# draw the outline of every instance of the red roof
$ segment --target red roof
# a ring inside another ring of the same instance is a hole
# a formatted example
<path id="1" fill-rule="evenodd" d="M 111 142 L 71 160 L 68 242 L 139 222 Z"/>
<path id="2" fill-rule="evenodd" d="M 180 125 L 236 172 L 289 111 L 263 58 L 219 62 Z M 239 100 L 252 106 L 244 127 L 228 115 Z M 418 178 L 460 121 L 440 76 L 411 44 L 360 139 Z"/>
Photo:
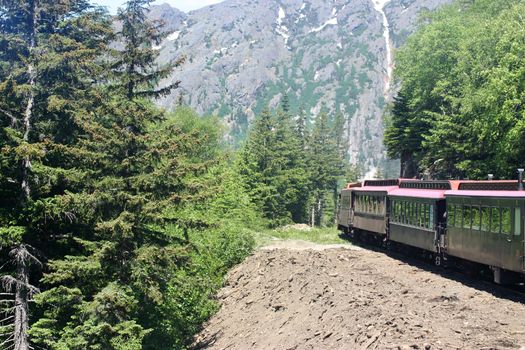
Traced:
<path id="1" fill-rule="evenodd" d="M 446 190 L 438 190 L 424 189 L 398 188 L 388 193 L 389 196 L 404 197 L 422 198 L 437 199 L 445 199 L 444 193 L 445 195 Z"/>
<path id="2" fill-rule="evenodd" d="M 363 187 L 357 187 L 352 189 L 353 192 L 364 192 L 362 193 L 371 192 L 383 192 L 390 193 L 390 191 L 400 188 L 397 186 L 365 186 Z"/>
<path id="3" fill-rule="evenodd" d="M 488 197 L 509 198 L 525 198 L 525 191 L 494 191 L 472 190 L 450 190 L 445 192 L 445 196 L 451 196 L 474 197 Z"/>

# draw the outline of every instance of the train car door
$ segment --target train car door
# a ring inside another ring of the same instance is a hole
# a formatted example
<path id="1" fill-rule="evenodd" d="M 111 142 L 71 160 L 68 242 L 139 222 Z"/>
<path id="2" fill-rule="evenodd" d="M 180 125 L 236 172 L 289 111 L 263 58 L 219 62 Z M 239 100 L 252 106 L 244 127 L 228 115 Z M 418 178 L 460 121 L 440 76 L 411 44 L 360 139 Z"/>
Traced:
<path id="1" fill-rule="evenodd" d="M 507 201 L 501 201 L 501 219 L 500 250 L 501 266 L 505 269 L 518 272 L 525 270 L 523 255 L 524 250 L 523 227 L 523 218 L 524 210 L 522 201 L 513 201 L 510 203 Z"/>

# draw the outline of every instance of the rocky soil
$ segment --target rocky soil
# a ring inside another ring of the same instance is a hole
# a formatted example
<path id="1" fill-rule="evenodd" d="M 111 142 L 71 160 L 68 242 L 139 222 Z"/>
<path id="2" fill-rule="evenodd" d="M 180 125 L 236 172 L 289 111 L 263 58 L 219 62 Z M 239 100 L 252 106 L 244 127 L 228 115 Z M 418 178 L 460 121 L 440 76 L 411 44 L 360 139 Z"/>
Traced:
<path id="1" fill-rule="evenodd" d="M 525 343 L 525 305 L 520 296 L 497 286 L 471 280 L 464 276 L 433 269 L 427 265 L 388 256 L 382 253 L 351 246 L 324 246 L 293 242 L 281 244 L 268 249 L 259 250 L 229 274 L 226 287 L 218 295 L 222 308 L 206 325 L 202 333 L 197 336 L 195 344 L 196 348 L 223 349 L 498 349 L 521 348 Z"/>

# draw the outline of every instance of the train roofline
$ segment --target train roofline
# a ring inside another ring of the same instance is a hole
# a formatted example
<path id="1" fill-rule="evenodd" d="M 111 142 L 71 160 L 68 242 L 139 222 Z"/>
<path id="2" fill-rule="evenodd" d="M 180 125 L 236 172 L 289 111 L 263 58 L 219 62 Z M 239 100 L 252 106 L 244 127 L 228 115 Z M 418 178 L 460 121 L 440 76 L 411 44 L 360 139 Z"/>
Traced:
<path id="1" fill-rule="evenodd" d="M 412 189 L 398 188 L 388 193 L 388 196 L 395 197 L 417 198 L 440 199 L 445 199 L 445 194 L 446 190 L 419 189 Z"/>
<path id="2" fill-rule="evenodd" d="M 450 190 L 445 192 L 445 197 L 480 197 L 501 198 L 525 198 L 525 191 L 508 191 L 486 190 Z"/>

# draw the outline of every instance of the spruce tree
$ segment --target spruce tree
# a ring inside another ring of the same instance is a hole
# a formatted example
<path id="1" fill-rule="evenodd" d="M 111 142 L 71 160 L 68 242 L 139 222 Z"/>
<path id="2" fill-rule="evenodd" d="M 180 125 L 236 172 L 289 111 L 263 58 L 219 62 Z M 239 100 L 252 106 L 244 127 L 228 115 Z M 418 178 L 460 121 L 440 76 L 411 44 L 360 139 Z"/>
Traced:
<path id="1" fill-rule="evenodd" d="M 180 80 L 159 88 L 159 84 L 161 80 L 170 76 L 175 68 L 184 62 L 184 57 L 163 66 L 158 66 L 155 61 L 160 52 L 152 47 L 160 43 L 167 34 L 162 29 L 163 23 L 159 21 L 152 21 L 147 18 L 149 7 L 153 0 L 128 0 L 124 7 L 119 9 L 117 19 L 123 28 L 117 33 L 117 38 L 125 49 L 115 51 L 115 60 L 112 65 L 113 71 L 117 81 L 117 87 L 123 90 L 128 99 L 131 100 L 136 97 L 151 98 L 158 98 L 166 95 L 178 87 Z"/>
<path id="2" fill-rule="evenodd" d="M 329 118 L 326 112 L 322 111 L 316 119 L 309 142 L 308 149 L 308 163 L 310 170 L 310 177 L 312 192 L 311 200 L 309 204 L 310 210 L 310 222 L 312 226 L 325 224 L 325 209 L 327 205 L 327 194 L 337 187 L 338 180 L 344 173 L 344 169 L 342 165 L 344 160 L 340 158 L 339 150 L 335 141 L 336 138 L 329 124 Z"/>
<path id="3" fill-rule="evenodd" d="M 89 89 L 99 72 L 94 61 L 109 39 L 110 30 L 108 18 L 97 9 L 92 8 L 87 1 L 73 0 L 60 2 L 32 0 L 28 1 L 0 1 L 0 8 L 0 78 L 0 163 L 1 171 L 0 184 L 2 195 L 0 206 L 1 245 L 11 251 L 11 256 L 2 256 L 3 262 L 12 261 L 13 265 L 4 264 L 3 286 L 13 294 L 14 304 L 8 311 L 14 314 L 6 319 L 12 321 L 2 325 L 2 335 L 5 339 L 4 345 L 18 349 L 28 349 L 30 345 L 28 331 L 31 320 L 31 309 L 28 304 L 37 287 L 42 257 L 50 257 L 61 252 L 56 247 L 57 242 L 70 232 L 75 217 L 67 201 L 82 187 L 81 178 L 83 174 L 75 168 L 76 149 L 74 143 L 78 130 L 73 120 L 73 112 L 89 93 Z M 12 273 L 4 269 L 12 266 Z"/>

